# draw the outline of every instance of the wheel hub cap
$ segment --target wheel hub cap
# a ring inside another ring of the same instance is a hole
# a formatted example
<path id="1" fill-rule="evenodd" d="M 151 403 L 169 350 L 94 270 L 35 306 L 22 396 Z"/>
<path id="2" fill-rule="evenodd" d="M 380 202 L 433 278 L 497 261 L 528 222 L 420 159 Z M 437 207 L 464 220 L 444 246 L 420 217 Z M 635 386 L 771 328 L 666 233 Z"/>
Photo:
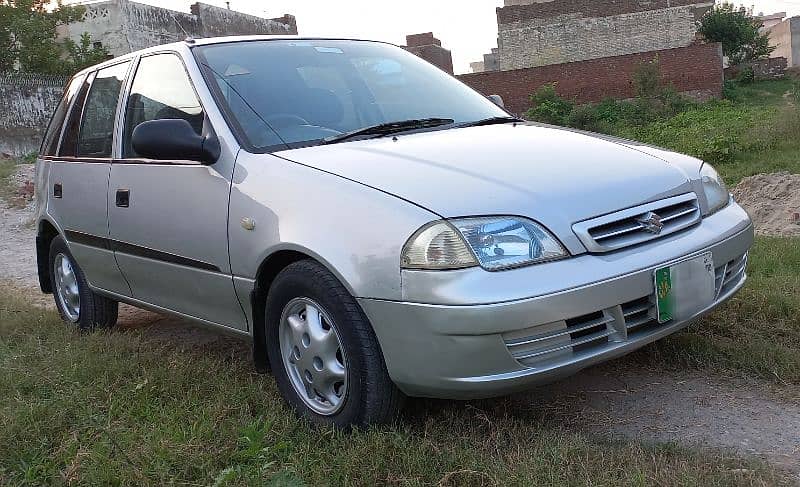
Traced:
<path id="1" fill-rule="evenodd" d="M 315 412 L 322 415 L 333 415 L 343 406 L 347 391 L 347 374 L 346 361 L 334 323 L 319 305 L 307 298 L 298 298 L 289 302 L 282 313 L 279 337 L 282 359 L 286 371 L 292 385 L 305 404 Z"/>
<path id="2" fill-rule="evenodd" d="M 63 254 L 58 254 L 54 260 L 54 272 L 57 297 L 66 316 L 71 322 L 77 322 L 80 314 L 80 296 L 77 278 L 73 267 L 69 258 Z"/>

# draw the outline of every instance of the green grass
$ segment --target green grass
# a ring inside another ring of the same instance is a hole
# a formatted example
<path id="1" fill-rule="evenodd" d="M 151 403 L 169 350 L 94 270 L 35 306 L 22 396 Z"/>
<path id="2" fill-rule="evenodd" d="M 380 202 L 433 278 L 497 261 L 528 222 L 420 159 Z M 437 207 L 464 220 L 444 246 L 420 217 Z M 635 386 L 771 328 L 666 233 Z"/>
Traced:
<path id="1" fill-rule="evenodd" d="M 744 289 L 728 303 L 684 332 L 665 339 L 637 354 L 638 358 L 654 365 L 669 363 L 680 368 L 688 366 L 714 371 L 718 370 L 755 376 L 780 384 L 800 385 L 800 239 L 759 237 L 751 253 L 748 268 L 749 279 Z"/>
<path id="2" fill-rule="evenodd" d="M 416 401 L 398 426 L 346 434 L 325 429 L 314 429 L 294 418 L 282 404 L 271 377 L 254 374 L 246 356 L 246 346 L 237 344 L 184 347 L 172 340 L 156 338 L 145 331 L 120 331 L 82 336 L 61 324 L 53 312 L 34 309 L 8 292 L 1 292 L 0 305 L 0 485 L 150 485 L 173 484 L 200 485 L 578 485 L 790 485 L 791 481 L 762 463 L 721 452 L 700 452 L 668 444 L 654 445 L 600 438 L 581 432 L 579 419 L 554 410 L 536 410 L 510 399 L 467 403 Z"/>
<path id="3" fill-rule="evenodd" d="M 800 109 L 789 105 L 783 95 L 790 89 L 791 83 L 787 81 L 771 81 L 737 88 L 735 100 L 714 101 L 695 106 L 668 119 L 641 126 L 618 126 L 615 133 L 623 137 L 641 141 L 695 156 L 714 164 L 723 176 L 728 184 L 735 185 L 744 177 L 762 173 L 785 171 L 800 173 Z"/>

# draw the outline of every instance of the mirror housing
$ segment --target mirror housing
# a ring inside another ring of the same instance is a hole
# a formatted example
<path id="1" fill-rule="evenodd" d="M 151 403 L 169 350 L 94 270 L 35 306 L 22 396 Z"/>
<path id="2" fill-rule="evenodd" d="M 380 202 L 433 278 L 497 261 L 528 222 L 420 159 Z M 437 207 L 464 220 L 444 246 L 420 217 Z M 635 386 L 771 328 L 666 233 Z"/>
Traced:
<path id="1" fill-rule="evenodd" d="M 187 121 L 182 119 L 160 119 L 144 122 L 136 126 L 132 134 L 132 145 L 137 154 L 146 158 L 158 160 L 186 160 L 198 162 L 204 165 L 212 165 L 219 159 L 221 151 L 219 141 L 214 134 L 198 135 Z"/>
<path id="2" fill-rule="evenodd" d="M 499 95 L 493 94 L 486 97 L 498 106 L 502 108 L 505 108 L 505 106 L 503 98 Z"/>

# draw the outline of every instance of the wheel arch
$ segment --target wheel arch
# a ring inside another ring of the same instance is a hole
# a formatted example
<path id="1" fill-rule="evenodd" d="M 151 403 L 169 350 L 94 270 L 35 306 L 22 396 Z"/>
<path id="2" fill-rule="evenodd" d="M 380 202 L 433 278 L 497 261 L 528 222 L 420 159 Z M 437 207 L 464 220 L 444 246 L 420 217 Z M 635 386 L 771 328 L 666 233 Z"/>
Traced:
<path id="1" fill-rule="evenodd" d="M 273 281 L 281 271 L 293 263 L 304 260 L 313 260 L 326 268 L 344 285 L 348 292 L 353 293 L 352 287 L 328 263 L 312 252 L 304 248 L 289 247 L 276 250 L 265 257 L 259 265 L 250 299 L 251 311 L 253 319 L 253 358 L 256 369 L 263 373 L 270 371 L 266 353 L 265 307 L 268 292 Z"/>
<path id="2" fill-rule="evenodd" d="M 36 245 L 37 271 L 40 288 L 43 293 L 49 294 L 53 293 L 51 285 L 49 271 L 49 255 L 51 243 L 60 233 L 55 225 L 47 219 L 41 219 L 37 226 Z"/>

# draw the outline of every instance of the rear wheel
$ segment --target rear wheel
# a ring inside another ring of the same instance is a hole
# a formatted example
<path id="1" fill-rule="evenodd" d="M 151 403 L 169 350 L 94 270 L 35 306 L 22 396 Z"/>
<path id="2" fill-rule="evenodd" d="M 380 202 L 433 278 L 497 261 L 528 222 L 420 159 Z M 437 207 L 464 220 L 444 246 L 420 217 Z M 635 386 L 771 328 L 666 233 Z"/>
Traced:
<path id="1" fill-rule="evenodd" d="M 319 424 L 326 424 L 344 428 L 391 422 L 399 411 L 403 396 L 389 378 L 381 350 L 370 324 L 355 300 L 335 277 L 325 268 L 315 261 L 305 260 L 290 265 L 275 278 L 268 295 L 266 308 L 267 344 L 269 360 L 282 396 L 299 415 Z"/>
<path id="2" fill-rule="evenodd" d="M 65 322 L 75 325 L 82 330 L 89 331 L 99 328 L 110 328 L 116 323 L 118 314 L 118 303 L 95 293 L 91 290 L 82 271 L 75 261 L 62 237 L 58 236 L 53 239 L 50 247 L 49 262 L 50 279 L 57 309 Z"/>

